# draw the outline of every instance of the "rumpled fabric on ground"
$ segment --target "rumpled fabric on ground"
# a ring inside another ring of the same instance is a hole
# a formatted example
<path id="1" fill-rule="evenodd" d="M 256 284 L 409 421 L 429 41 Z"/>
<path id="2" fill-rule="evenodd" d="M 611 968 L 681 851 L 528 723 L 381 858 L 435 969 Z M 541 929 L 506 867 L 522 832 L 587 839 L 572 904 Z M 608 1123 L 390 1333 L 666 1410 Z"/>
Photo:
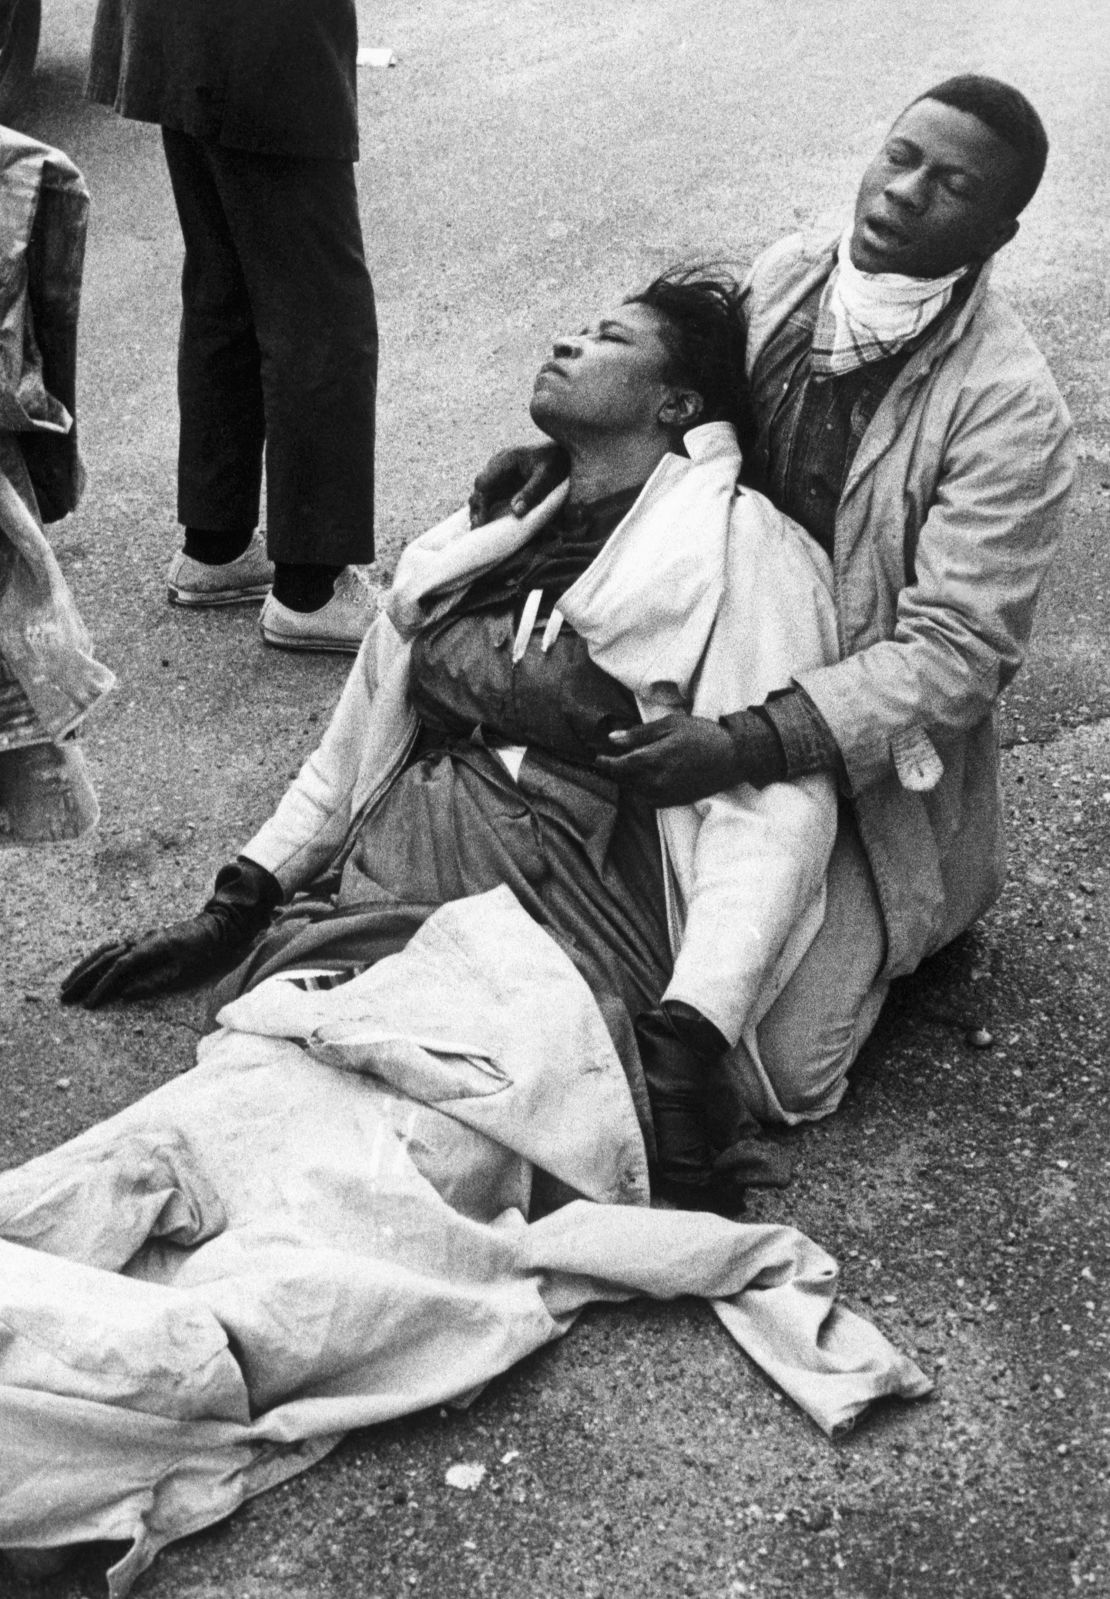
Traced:
<path id="1" fill-rule="evenodd" d="M 645 1154 L 624 1075 L 598 1008 L 569 959 L 503 888 L 438 909 L 405 947 L 341 986 L 313 991 L 287 973 L 270 977 L 220 1011 L 221 1030 L 201 1044 L 198 1067 L 59 1149 L 0 1177 L 0 1546 L 53 1546 L 99 1539 L 129 1540 L 131 1549 L 110 1575 L 110 1594 L 119 1599 L 164 1544 L 224 1517 L 245 1499 L 319 1460 L 347 1430 L 469 1395 L 523 1356 L 566 1332 L 584 1304 L 639 1296 L 705 1296 L 740 1346 L 831 1436 L 849 1426 L 875 1397 L 924 1395 L 930 1382 L 871 1325 L 835 1304 L 836 1263 L 795 1229 L 649 1209 Z M 579 1196 L 535 1221 L 526 1220 L 539 1173 Z"/>

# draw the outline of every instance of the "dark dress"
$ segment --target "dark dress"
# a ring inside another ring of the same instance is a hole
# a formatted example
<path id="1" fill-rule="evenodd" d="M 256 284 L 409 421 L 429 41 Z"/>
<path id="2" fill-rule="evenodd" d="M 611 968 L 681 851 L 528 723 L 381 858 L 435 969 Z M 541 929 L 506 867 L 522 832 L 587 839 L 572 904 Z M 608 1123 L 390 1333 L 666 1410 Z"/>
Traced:
<path id="1" fill-rule="evenodd" d="M 541 640 L 553 601 L 591 561 L 636 496 L 631 490 L 564 517 L 505 566 L 481 580 L 413 644 L 409 692 L 422 722 L 411 761 L 346 844 L 337 892 L 326 902 L 295 903 L 236 977 L 234 993 L 289 965 L 364 965 L 402 946 L 422 919 L 443 903 L 505 885 L 563 947 L 591 987 L 627 1066 L 630 1022 L 659 1000 L 671 971 L 661 847 L 654 810 L 597 773 L 589 763 L 611 725 L 639 720 L 633 696 L 593 664 L 581 639 L 566 624 L 546 653 Z M 551 578 L 525 656 L 513 664 L 512 645 L 526 593 Z M 499 742 L 528 746 L 515 780 L 496 751 Z"/>

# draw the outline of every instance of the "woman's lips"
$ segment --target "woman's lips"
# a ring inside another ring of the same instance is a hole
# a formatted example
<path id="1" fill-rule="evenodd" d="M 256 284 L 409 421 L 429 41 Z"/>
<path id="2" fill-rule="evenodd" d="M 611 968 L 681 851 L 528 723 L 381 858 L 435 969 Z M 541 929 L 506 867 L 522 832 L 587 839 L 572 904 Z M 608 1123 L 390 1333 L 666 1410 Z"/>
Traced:
<path id="1" fill-rule="evenodd" d="M 566 375 L 554 361 L 543 364 L 537 373 L 534 382 L 534 387 L 539 385 L 546 379 L 556 378 L 565 381 Z"/>

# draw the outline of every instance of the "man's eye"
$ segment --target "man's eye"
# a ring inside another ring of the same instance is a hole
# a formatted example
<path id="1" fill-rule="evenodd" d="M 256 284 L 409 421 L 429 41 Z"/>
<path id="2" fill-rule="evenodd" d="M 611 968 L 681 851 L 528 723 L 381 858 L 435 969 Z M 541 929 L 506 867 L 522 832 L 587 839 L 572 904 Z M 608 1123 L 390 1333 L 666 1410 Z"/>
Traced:
<path id="1" fill-rule="evenodd" d="M 947 193 L 958 199 L 970 198 L 973 194 L 972 185 L 968 183 L 967 179 L 958 175 L 952 175 L 944 180 L 944 187 Z"/>
<path id="2" fill-rule="evenodd" d="M 910 165 L 912 159 L 909 153 L 905 148 L 898 146 L 888 147 L 885 153 L 888 164 L 901 167 Z"/>

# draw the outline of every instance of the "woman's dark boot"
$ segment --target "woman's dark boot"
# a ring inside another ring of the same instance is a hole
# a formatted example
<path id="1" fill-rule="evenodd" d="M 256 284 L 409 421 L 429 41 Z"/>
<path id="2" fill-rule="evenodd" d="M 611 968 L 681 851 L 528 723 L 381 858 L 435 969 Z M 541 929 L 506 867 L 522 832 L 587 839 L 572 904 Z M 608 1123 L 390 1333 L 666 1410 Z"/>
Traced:
<path id="1" fill-rule="evenodd" d="M 713 1068 L 729 1045 L 716 1028 L 694 1009 L 679 1002 L 667 1002 L 638 1016 L 635 1029 L 651 1109 L 657 1154 L 652 1171 L 652 1194 L 669 1199 L 678 1207 L 734 1215 L 743 1208 L 744 1186 L 732 1172 L 714 1170 L 716 1152 L 709 1133 L 714 1119 L 710 1096 Z"/>

